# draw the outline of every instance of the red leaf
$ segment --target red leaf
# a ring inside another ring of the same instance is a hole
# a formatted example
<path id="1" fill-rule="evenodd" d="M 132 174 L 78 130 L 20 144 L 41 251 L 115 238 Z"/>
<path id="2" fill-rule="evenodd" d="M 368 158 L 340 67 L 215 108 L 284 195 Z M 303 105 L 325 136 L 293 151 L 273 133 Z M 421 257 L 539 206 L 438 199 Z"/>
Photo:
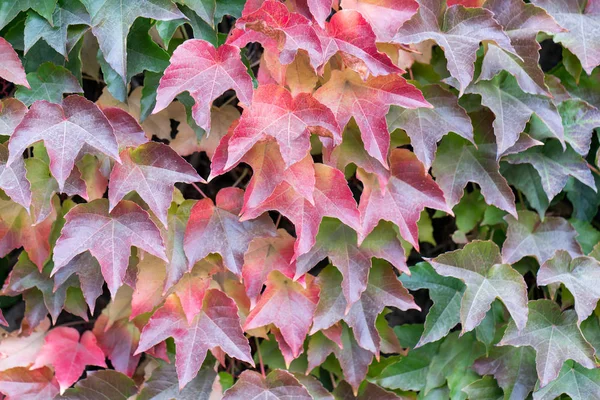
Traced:
<path id="1" fill-rule="evenodd" d="M 14 130 L 24 117 L 28 110 L 26 105 L 14 98 L 6 98 L 0 101 L 0 135 L 7 136 L 11 136 Z"/>
<path id="2" fill-rule="evenodd" d="M 51 369 L 47 367 L 34 370 L 29 370 L 28 368 L 19 367 L 0 372 L 0 392 L 6 395 L 5 400 L 42 400 L 53 399 L 59 392 L 58 384 Z"/>
<path id="3" fill-rule="evenodd" d="M 187 40 L 175 50 L 171 58 L 170 63 L 161 79 L 157 94 L 157 99 L 153 114 L 166 108 L 177 95 L 185 91 L 189 91 L 195 102 L 191 112 L 197 124 L 207 132 L 210 132 L 211 124 L 211 116 L 210 109 L 213 101 L 227 90 L 234 89 L 240 101 L 250 105 L 253 88 L 252 81 L 241 61 L 239 48 L 226 44 L 220 46 L 217 50 L 210 43 L 203 40 Z"/>
<path id="4" fill-rule="evenodd" d="M 113 128 L 119 149 L 121 150 L 127 147 L 136 147 L 148 142 L 148 140 L 145 133 L 134 117 L 123 109 L 115 107 L 110 107 L 102 109 L 104 114 Z"/>
<path id="5" fill-rule="evenodd" d="M 139 329 L 131 322 L 126 319 L 122 319 L 109 326 L 107 315 L 103 313 L 99 316 L 94 325 L 93 332 L 97 339 L 99 346 L 110 360 L 115 370 L 132 377 L 142 355 L 133 355 L 138 345 L 140 334 Z"/>
<path id="6" fill-rule="evenodd" d="M 30 87 L 27 81 L 25 71 L 17 53 L 14 50 L 11 44 L 4 38 L 0 37 L 0 59 L 2 59 L 2 64 L 0 67 L 0 77 L 10 82 L 30 88 Z"/>
<path id="7" fill-rule="evenodd" d="M 67 327 L 58 327 L 51 330 L 45 338 L 45 342 L 31 369 L 37 369 L 51 364 L 54 367 L 56 378 L 59 384 L 61 393 L 78 380 L 87 365 L 94 365 L 102 367 L 106 367 L 105 360 L 105 356 L 102 350 L 98 347 L 96 338 L 91 331 L 84 332 L 80 339 L 79 333 L 76 329 Z"/>
<path id="8" fill-rule="evenodd" d="M 209 289 L 203 299 L 202 311 L 197 314 L 192 323 L 188 325 L 187 319 L 177 296 L 173 295 L 167 298 L 164 306 L 157 310 L 143 329 L 137 353 L 145 351 L 169 337 L 173 337 L 177 348 L 176 357 L 176 364 L 180 389 L 193 379 L 199 370 L 208 350 L 218 346 L 231 356 L 248 363 L 253 364 L 248 343 L 242 332 L 235 303 L 221 291 L 214 289 Z"/>
<path id="9" fill-rule="evenodd" d="M 8 164 L 9 153 L 6 145 L 0 143 L 0 188 L 14 201 L 28 210 L 31 204 L 31 186 L 26 177 L 26 172 L 24 160 L 21 158 L 17 158 L 12 164 Z"/>
<path id="10" fill-rule="evenodd" d="M 113 128 L 102 112 L 95 104 L 81 96 L 71 95 L 64 99 L 62 106 L 45 101 L 36 101 L 32 106 L 11 137 L 8 145 L 10 154 L 8 164 L 12 164 L 16 159 L 22 157 L 23 152 L 31 145 L 39 141 L 43 141 L 50 158 L 50 170 L 58 182 L 60 190 L 63 191 L 67 179 L 70 175 L 78 155 L 82 150 L 88 153 L 99 154 L 104 154 L 119 161 L 118 147 Z"/>
<path id="11" fill-rule="evenodd" d="M 90 203 L 77 205 L 65 215 L 66 223 L 63 229 L 54 249 L 54 266 L 53 274 L 65 266 L 71 259 L 87 250 L 98 260 L 109 289 L 114 297 L 125 276 L 131 251 L 131 246 L 135 246 L 166 261 L 164 245 L 158 229 L 150 219 L 148 213 L 136 204 L 130 201 L 121 201 L 110 213 L 108 201 L 103 198 Z"/>
<path id="12" fill-rule="evenodd" d="M 244 398 L 253 399 L 257 399 L 261 398 L 268 399 L 312 400 L 313 398 L 302 384 L 292 375 L 286 371 L 277 369 L 272 371 L 265 378 L 256 372 L 247 370 L 242 373 L 235 385 L 226 391 L 223 400 L 236 400 Z"/>

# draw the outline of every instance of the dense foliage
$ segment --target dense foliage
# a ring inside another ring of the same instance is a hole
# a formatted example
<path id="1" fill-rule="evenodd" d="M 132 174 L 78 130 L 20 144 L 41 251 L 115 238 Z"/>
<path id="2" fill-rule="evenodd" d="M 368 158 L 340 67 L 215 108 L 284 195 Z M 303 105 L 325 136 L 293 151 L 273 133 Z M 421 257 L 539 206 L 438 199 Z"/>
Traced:
<path id="1" fill-rule="evenodd" d="M 600 399 L 600 307 L 599 137 L 600 121 L 600 0 L 53 0 L 0 0 L 0 278 L 5 279 L 1 292 L 0 397 L 8 400 L 51 399 L 450 399 Z"/>

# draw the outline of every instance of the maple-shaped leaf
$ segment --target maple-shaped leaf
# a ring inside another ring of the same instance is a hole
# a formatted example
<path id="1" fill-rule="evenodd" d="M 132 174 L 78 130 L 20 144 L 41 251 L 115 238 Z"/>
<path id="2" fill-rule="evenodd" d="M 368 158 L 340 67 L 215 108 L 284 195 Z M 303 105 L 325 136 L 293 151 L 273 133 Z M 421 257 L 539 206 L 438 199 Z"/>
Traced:
<path id="1" fill-rule="evenodd" d="M 455 135 L 448 135 L 442 140 L 432 167 L 432 171 L 437 183 L 444 192 L 448 206 L 452 208 L 459 202 L 463 195 L 467 183 L 472 182 L 479 184 L 483 196 L 486 202 L 512 214 L 516 215 L 515 201 L 514 194 L 505 179 L 500 173 L 495 140 L 492 130 L 492 113 L 476 113 L 471 116 L 472 120 L 476 121 L 475 130 L 475 140 L 476 146 Z"/>
<path id="2" fill-rule="evenodd" d="M 104 58 L 116 73 L 125 81 L 127 74 L 127 37 L 131 26 L 138 17 L 150 18 L 158 20 L 173 20 L 185 17 L 170 0 L 138 0 L 125 2 L 121 0 L 108 0 L 100 3 L 93 0 L 81 0 L 91 17 L 92 32 L 97 39 Z"/>
<path id="3" fill-rule="evenodd" d="M 479 81 L 466 89 L 466 93 L 477 94 L 481 95 L 483 105 L 487 107 L 494 113 L 496 117 L 493 123 L 497 146 L 497 152 L 498 158 L 516 143 L 521 132 L 525 131 L 525 127 L 533 114 L 537 117 L 546 125 L 553 136 L 562 142 L 564 141 L 564 130 L 560 115 L 556 107 L 549 98 L 525 93 L 519 88 L 516 80 L 512 75 L 505 73 L 487 81 Z"/>
<path id="4" fill-rule="evenodd" d="M 94 365 L 102 367 L 106 367 L 104 354 L 97 344 L 96 336 L 90 331 L 84 332 L 80 339 L 80 333 L 76 329 L 68 327 L 58 327 L 53 329 L 46 335 L 44 344 L 31 369 L 36 369 L 48 365 L 54 366 L 55 376 L 59 384 L 61 393 L 78 380 L 87 365 Z"/>
<path id="5" fill-rule="evenodd" d="M 34 103 L 11 137 L 8 148 L 10 153 L 8 163 L 12 164 L 31 145 L 39 141 L 43 141 L 50 158 L 50 169 L 59 184 L 59 190 L 63 190 L 67 179 L 70 175 L 78 155 L 82 150 L 87 153 L 104 154 L 119 161 L 117 142 L 112 127 L 100 109 L 92 102 L 80 96 L 73 95 L 64 99 L 62 105 L 55 104 L 44 101 L 39 101 Z"/>
<path id="6" fill-rule="evenodd" d="M 143 259 L 139 261 L 136 267 L 136 274 L 135 287 L 131 301 L 131 311 L 130 320 L 144 313 L 150 312 L 164 300 L 163 291 L 166 274 L 166 264 L 164 260 L 150 255 L 144 255 Z"/>
<path id="7" fill-rule="evenodd" d="M 499 386 L 504 390 L 505 398 L 514 399 L 525 399 L 533 389 L 537 381 L 537 377 L 535 367 L 535 351 L 530 347 L 520 347 L 505 346 L 501 347 L 494 347 L 486 357 L 476 360 L 472 367 L 479 375 L 492 375 L 497 381 Z"/>
<path id="8" fill-rule="evenodd" d="M 423 333 L 415 347 L 421 347 L 428 343 L 434 342 L 446 336 L 450 330 L 460 322 L 460 314 L 461 302 L 465 289 L 465 285 L 458 279 L 439 275 L 428 263 L 420 263 L 410 268 L 411 275 L 402 274 L 399 279 L 407 289 L 411 290 L 428 289 L 430 297 L 433 303 L 426 316 Z"/>
<path id="9" fill-rule="evenodd" d="M 46 318 L 36 327 L 29 332 L 25 332 L 14 331 L 4 337 L 0 345 L 0 371 L 3 371 L 18 367 L 28 367 L 33 364 L 44 342 L 44 338 L 50 326 L 50 319 Z"/>
<path id="10" fill-rule="evenodd" d="M 539 32 L 558 33 L 564 31 L 546 11 L 532 4 L 527 4 L 520 0 L 488 0 L 485 4 L 485 8 L 493 12 L 495 18 L 504 29 L 521 60 L 514 55 L 494 45 L 488 47 L 485 54 L 480 75 L 478 80 L 489 80 L 502 71 L 506 70 L 513 75 L 523 91 L 536 95 L 548 95 L 548 90 L 544 80 L 544 74 L 539 65 L 539 52 L 541 48 L 535 37 Z"/>
<path id="11" fill-rule="evenodd" d="M 323 63 L 323 55 L 320 41 L 310 21 L 302 15 L 294 12 L 290 12 L 284 4 L 275 0 L 266 0 L 255 11 L 245 14 L 237 20 L 234 28 L 227 39 L 227 43 L 241 48 L 252 42 L 260 42 L 267 52 L 278 54 L 281 64 L 286 65 L 291 63 L 299 50 L 307 51 L 311 66 L 315 69 Z"/>
<path id="12" fill-rule="evenodd" d="M 259 299 L 256 305 L 251 311 L 246 320 L 244 330 L 254 329 L 273 323 L 280 331 L 283 338 L 289 346 L 294 358 L 298 357 L 303 350 L 302 346 L 310 327 L 319 297 L 319 288 L 307 277 L 306 288 L 277 271 L 272 271 L 266 281 L 266 288 Z"/>
<path id="13" fill-rule="evenodd" d="M 27 78 L 32 88 L 19 87 L 15 93 L 15 97 L 28 106 L 39 100 L 45 100 L 54 103 L 61 103 L 65 94 L 70 93 L 84 93 L 77 79 L 69 70 L 64 67 L 55 65 L 50 61 L 39 66 L 35 72 L 31 72 L 27 74 Z"/>
<path id="14" fill-rule="evenodd" d="M 339 127 L 333 114 L 327 106 L 322 104 L 309 93 L 300 93 L 294 98 L 287 89 L 280 86 L 271 84 L 259 87 L 254 93 L 251 106 L 245 109 L 238 124 L 229 140 L 228 153 L 228 160 L 224 168 L 228 168 L 238 163 L 242 158 L 257 142 L 265 140 L 273 140 L 277 142 L 282 157 L 287 167 L 299 162 L 310 152 L 310 133 L 314 132 L 320 135 L 333 138 L 335 143 L 341 142 L 341 136 Z"/>
<path id="15" fill-rule="evenodd" d="M 152 371 L 152 375 L 144 382 L 139 393 L 138 400 L 146 400 L 159 399 L 162 397 L 166 399 L 176 398 L 187 399 L 202 399 L 209 398 L 213 390 L 212 386 L 217 376 L 216 372 L 209 368 L 202 368 L 194 379 L 187 384 L 181 391 L 179 388 L 177 374 L 175 366 L 164 362 L 160 362 L 159 366 Z"/>
<path id="16" fill-rule="evenodd" d="M 325 219 L 321 224 L 317 238 L 317 244 L 308 252 L 297 259 L 296 277 L 300 277 L 314 267 L 320 261 L 328 257 L 332 264 L 341 272 L 343 279 L 341 287 L 347 303 L 344 312 L 349 310 L 352 305 L 360 299 L 361 295 L 367 287 L 369 272 L 371 268 L 373 256 L 389 262 L 400 271 L 408 272 L 402 245 L 390 223 L 382 223 L 375 229 L 358 245 L 356 231 L 335 219 Z"/>
<path id="17" fill-rule="evenodd" d="M 26 173 L 25 164 L 22 158 L 18 158 L 11 164 L 7 163 L 9 156 L 8 148 L 4 144 L 0 144 L 0 189 L 14 201 L 28 210 L 31 203 L 31 186 L 26 177 Z"/>
<path id="18" fill-rule="evenodd" d="M 432 107 L 423 97 L 422 93 L 398 74 L 370 78 L 363 82 L 359 75 L 350 69 L 343 71 L 333 71 L 330 79 L 315 92 L 315 98 L 333 111 L 340 127 L 345 127 L 353 116 L 361 132 L 362 140 L 368 153 L 386 167 L 390 143 L 390 136 L 385 116 L 392 104 L 407 108 Z"/>
<path id="19" fill-rule="evenodd" d="M 557 250 L 565 250 L 573 257 L 584 255 L 576 239 L 577 232 L 568 221 L 560 217 L 547 217 L 542 221 L 537 213 L 521 209 L 518 213 L 518 218 L 506 215 L 505 219 L 508 223 L 508 228 L 506 232 L 507 238 L 503 245 L 502 252 L 502 257 L 505 263 L 513 264 L 527 256 L 535 257 L 540 265 L 552 258 Z"/>
<path id="20" fill-rule="evenodd" d="M 209 289 L 203 299 L 201 310 L 189 325 L 178 297 L 174 295 L 169 296 L 162 307 L 157 310 L 143 329 L 136 354 L 147 350 L 169 337 L 173 337 L 177 348 L 176 355 L 176 366 L 179 379 L 179 388 L 181 389 L 194 378 L 199 370 L 208 350 L 218 346 L 229 355 L 245 362 L 253 364 L 250 354 L 250 347 L 242 331 L 235 303 L 221 291 L 214 289 Z"/>
<path id="21" fill-rule="evenodd" d="M 6 136 L 10 136 L 28 111 L 27 106 L 20 101 L 14 98 L 6 98 L 1 100 L 0 101 L 0 135 Z"/>
<path id="22" fill-rule="evenodd" d="M 289 219 L 295 226 L 297 238 L 294 248 L 294 259 L 307 252 L 314 246 L 321 221 L 326 216 L 339 219 L 356 231 L 360 231 L 359 212 L 354 199 L 342 172 L 334 168 L 321 164 L 314 164 L 316 181 L 313 196 L 315 204 L 312 204 L 297 192 L 286 182 L 282 182 L 274 191 L 260 206 L 246 211 L 242 219 L 254 219 L 268 210 L 276 210 Z M 297 278 L 313 266 L 300 272 L 296 272 Z"/>
<path id="23" fill-rule="evenodd" d="M 167 227 L 167 213 L 173 197 L 173 185 L 177 182 L 193 183 L 198 182 L 204 182 L 192 166 L 167 145 L 155 142 L 148 142 L 134 149 L 128 149 L 121 152 L 120 156 L 122 163 L 115 165 L 111 172 L 109 180 L 109 201 L 110 205 L 109 212 L 131 191 L 136 191 L 163 224 Z"/>
<path id="24" fill-rule="evenodd" d="M 494 300 L 497 299 L 501 300 L 508 310 L 519 329 L 523 329 L 527 321 L 527 286 L 521 274 L 515 270 L 508 264 L 503 264 L 499 248 L 493 241 L 475 241 L 466 245 L 463 249 L 445 253 L 429 261 L 434 268 L 441 276 L 450 276 L 461 280 L 466 284 L 466 289 L 462 298 L 460 311 L 462 328 L 462 332 L 471 331 L 481 323 Z"/>
<path id="25" fill-rule="evenodd" d="M 73 388 L 68 389 L 60 397 L 61 400 L 75 400 L 79 399 L 94 400 L 102 400 L 108 398 L 112 400 L 126 400 L 137 394 L 137 387 L 134 381 L 125 375 L 116 371 L 110 370 L 101 370 L 99 371 L 89 371 L 85 379 L 78 381 Z"/>
<path id="26" fill-rule="evenodd" d="M 207 132 L 211 130 L 211 106 L 213 101 L 229 89 L 234 89 L 240 101 L 247 105 L 251 103 L 253 88 L 252 81 L 246 69 L 240 58 L 240 49 L 234 46 L 225 44 L 215 49 L 211 43 L 198 39 L 186 41 L 175 50 L 171 58 L 170 63 L 161 79 L 157 92 L 156 103 L 153 113 L 157 113 L 167 107 L 180 92 L 188 91 L 195 101 L 192 111 L 193 117 L 197 124 Z"/>
<path id="27" fill-rule="evenodd" d="M 140 332 L 134 323 L 130 322 L 126 319 L 121 319 L 109 325 L 109 317 L 104 313 L 99 316 L 94 324 L 93 332 L 97 339 L 99 346 L 110 361 L 115 370 L 132 377 L 138 365 L 141 355 L 133 355 L 139 343 Z"/>
<path id="28" fill-rule="evenodd" d="M 368 381 L 357 390 L 351 386 L 348 382 L 342 381 L 334 388 L 333 394 L 336 399 L 351 400 L 367 400 L 371 399 L 386 400 L 403 400 L 407 397 L 398 395 L 390 391 L 388 391 Z"/>
<path id="29" fill-rule="evenodd" d="M 285 229 L 278 229 L 276 237 L 255 238 L 250 243 L 247 251 L 244 256 L 244 264 L 242 270 L 242 276 L 246 293 L 250 300 L 253 309 L 259 296 L 262 291 L 263 285 L 271 271 L 276 270 L 280 272 L 288 278 L 293 278 L 296 271 L 295 264 L 292 260 L 294 253 L 294 246 L 295 240 Z"/>
<path id="30" fill-rule="evenodd" d="M 494 19 L 491 11 L 480 8 L 466 8 L 461 5 L 447 7 L 444 0 L 419 0 L 419 12 L 403 25 L 394 37 L 394 41 L 402 44 L 418 43 L 428 40 L 434 40 L 444 51 L 447 61 L 447 67 L 452 77 L 458 80 L 460 94 L 461 96 L 473 77 L 476 54 L 481 42 L 492 42 L 514 54 L 515 52 L 509 38 L 504 32 L 498 22 Z"/>
<path id="31" fill-rule="evenodd" d="M 551 140 L 543 146 L 538 146 L 531 148 L 524 152 L 509 155 L 505 160 L 512 164 L 530 164 L 534 167 L 541 179 L 542 186 L 548 198 L 552 200 L 565 186 L 569 177 L 573 177 L 593 190 L 597 191 L 593 177 L 589 168 L 585 160 L 570 147 L 563 149 L 557 140 Z"/>
<path id="32" fill-rule="evenodd" d="M 367 287 L 358 301 L 349 306 L 342 292 L 342 276 L 332 265 L 319 273 L 317 283 L 321 290 L 320 300 L 316 309 L 311 334 L 315 333 L 320 330 L 328 329 L 342 319 L 353 329 L 354 335 L 359 345 L 379 357 L 381 339 L 376 327 L 376 319 L 383 311 L 385 307 L 392 306 L 404 311 L 419 308 L 414 302 L 412 297 L 397 278 L 390 266 L 386 263 L 376 262 L 370 270 Z"/>
<path id="33" fill-rule="evenodd" d="M 562 394 L 567 394 L 572 400 L 581 400 L 598 397 L 600 396 L 600 372 L 597 368 L 591 369 L 587 369 L 574 362 L 567 362 L 563 366 L 557 379 L 554 380 L 544 387 L 539 389 L 533 393 L 533 400 L 550 400 L 560 398 Z"/>
<path id="34" fill-rule="evenodd" d="M 51 369 L 47 367 L 32 370 L 22 367 L 17 367 L 0 372 L 0 393 L 6 395 L 5 400 L 34 400 L 53 399 L 59 392 L 58 384 Z"/>
<path id="35" fill-rule="evenodd" d="M 416 0 L 400 0 L 402 1 L 386 0 L 382 1 L 376 0 L 342 0 L 340 5 L 344 9 L 353 9 L 361 13 L 370 24 L 377 37 L 377 42 L 389 42 L 403 24 L 407 21 L 417 12 L 419 5 Z"/>
<path id="36" fill-rule="evenodd" d="M 417 157 L 425 165 L 425 170 L 429 170 L 434 159 L 438 141 L 446 134 L 453 132 L 468 140 L 473 142 L 473 128 L 470 120 L 465 110 L 459 106 L 457 96 L 437 85 L 430 85 L 420 88 L 426 100 L 434 108 L 421 107 L 413 109 L 392 106 L 387 116 L 387 120 L 390 132 L 396 129 L 404 129 L 411 140 L 411 144 Z"/>
<path id="37" fill-rule="evenodd" d="M 113 128 L 118 145 L 120 151 L 128 147 L 137 147 L 148 142 L 147 138 L 144 131 L 135 118 L 125 110 L 115 107 L 109 107 L 101 109 Z"/>
<path id="38" fill-rule="evenodd" d="M 367 236 L 377 225 L 380 220 L 386 220 L 396 224 L 403 238 L 419 250 L 417 221 L 425 207 L 432 208 L 452 213 L 451 209 L 447 205 L 442 191 L 427 172 L 414 153 L 406 149 L 394 149 L 390 156 L 390 167 L 391 175 L 386 186 L 382 188 L 374 175 L 367 174 L 359 169 L 356 176 L 361 180 L 364 186 L 359 205 L 363 230 L 360 234 L 361 239 Z"/>
<path id="39" fill-rule="evenodd" d="M 130 201 L 121 201 L 110 213 L 108 201 L 103 198 L 90 203 L 77 205 L 65 215 L 66 222 L 54 249 L 54 267 L 53 274 L 63 268 L 76 256 L 88 250 L 99 262 L 102 272 L 113 297 L 122 284 L 127 268 L 132 246 L 142 249 L 155 256 L 166 260 L 165 250 L 160 232 L 147 213 L 138 205 Z"/>
<path id="40" fill-rule="evenodd" d="M 265 377 L 261 376 L 258 372 L 247 370 L 242 373 L 236 383 L 229 389 L 224 394 L 223 400 L 235 400 L 247 397 L 252 398 L 277 399 L 312 400 L 313 398 L 308 391 L 295 377 L 285 370 L 276 369 L 272 371 Z"/>
<path id="41" fill-rule="evenodd" d="M 592 314 L 600 297 L 600 293 L 596 284 L 597 279 L 600 275 L 600 263 L 595 258 L 582 256 L 574 258 L 565 250 L 557 250 L 552 258 L 543 263 L 538 272 L 537 279 L 538 285 L 542 285 L 546 286 L 554 284 L 563 284 L 569 291 L 575 299 L 575 311 L 577 312 L 579 324 Z"/>
<path id="42" fill-rule="evenodd" d="M 572 52 L 580 61 L 583 68 L 589 76 L 593 69 L 600 64 L 600 47 L 597 46 L 600 41 L 600 9 L 594 0 L 586 1 L 580 0 L 565 2 L 561 1 L 559 2 L 548 0 L 533 0 L 532 3 L 546 10 L 565 30 L 559 33 L 555 33 L 553 37 L 554 41 L 561 44 Z"/>
<path id="43" fill-rule="evenodd" d="M 0 37 L 0 56 L 3 61 L 2 66 L 0 66 L 0 76 L 1 78 L 18 85 L 22 85 L 29 88 L 29 84 L 26 78 L 25 71 L 17 53 L 14 50 L 11 44 L 4 38 Z"/>
<path id="44" fill-rule="evenodd" d="M 550 300 L 534 300 L 528 303 L 529 310 L 527 324 L 523 329 L 519 330 L 513 321 L 510 322 L 499 345 L 501 346 L 508 345 L 519 347 L 524 346 L 532 346 L 536 352 L 536 367 L 541 387 L 545 386 L 557 377 L 564 362 L 570 359 L 575 361 L 587 368 L 595 368 L 596 364 L 594 360 L 594 349 L 585 339 L 577 325 L 577 317 L 575 311 L 569 310 L 562 312 L 557 304 Z"/>
<path id="45" fill-rule="evenodd" d="M 3 3 L 0 9 L 0 29 L 2 29 L 16 17 L 17 17 L 20 12 L 24 12 L 30 9 L 32 9 L 45 18 L 50 21 L 56 5 L 56 0 L 27 0 L 20 2 Z"/>
<path id="46" fill-rule="evenodd" d="M 262 237 L 275 236 L 275 228 L 270 218 L 266 216 L 250 221 L 239 221 L 238 215 L 242 207 L 243 199 L 243 190 L 236 188 L 225 188 L 218 192 L 216 199 L 216 205 L 209 199 L 200 200 L 193 206 L 185 232 L 184 243 L 184 250 L 190 267 L 211 253 L 217 253 L 222 256 L 225 266 L 235 274 L 240 275 L 242 271 L 243 259 L 250 243 L 255 237 Z"/>

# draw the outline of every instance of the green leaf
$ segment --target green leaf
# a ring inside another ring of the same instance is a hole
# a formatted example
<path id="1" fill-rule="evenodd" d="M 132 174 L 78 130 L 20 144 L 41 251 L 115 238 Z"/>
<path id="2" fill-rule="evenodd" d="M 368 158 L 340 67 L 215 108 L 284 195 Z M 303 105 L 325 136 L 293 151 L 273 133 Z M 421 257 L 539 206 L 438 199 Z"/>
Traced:
<path id="1" fill-rule="evenodd" d="M 424 389 L 426 384 L 426 379 L 431 361 L 439 349 L 439 343 L 432 343 L 419 348 L 410 350 L 406 356 L 402 356 L 400 360 L 386 367 L 379 376 L 375 377 L 374 381 L 378 384 L 386 388 L 396 390 L 395 389 L 420 391 Z"/>
<path id="2" fill-rule="evenodd" d="M 76 79 L 69 70 L 61 66 L 57 66 L 49 62 L 41 65 L 36 72 L 27 74 L 28 83 L 30 83 L 31 89 L 20 86 L 15 93 L 15 97 L 24 103 L 29 106 L 38 100 L 44 100 L 55 103 L 61 103 L 64 94 L 71 93 L 83 93 L 83 90 Z"/>
<path id="3" fill-rule="evenodd" d="M 467 394 L 469 399 L 488 400 L 496 400 L 504 398 L 503 392 L 496 382 L 491 376 L 487 376 L 483 378 L 478 380 L 463 388 L 463 391 Z"/>
<path id="4" fill-rule="evenodd" d="M 567 394 L 572 400 L 585 400 L 595 398 L 600 398 L 600 369 L 587 369 L 575 362 L 567 362 L 561 370 L 558 378 L 544 387 L 534 392 L 533 396 L 534 400 L 551 400 L 556 398 L 563 394 Z"/>
<path id="5" fill-rule="evenodd" d="M 125 400 L 137 393 L 137 388 L 133 380 L 125 375 L 113 370 L 103 370 L 99 371 L 93 371 L 87 372 L 87 377 L 76 383 L 75 387 L 67 390 L 63 395 L 58 397 L 61 400 L 74 400 L 84 398 L 88 400 L 101 400 L 108 399 L 115 400 Z"/>
<path id="6" fill-rule="evenodd" d="M 56 5 L 57 0 L 23 0 L 21 1 L 0 1 L 0 29 L 2 29 L 17 16 L 20 12 L 25 11 L 31 8 L 51 23 L 52 19 L 52 15 Z"/>

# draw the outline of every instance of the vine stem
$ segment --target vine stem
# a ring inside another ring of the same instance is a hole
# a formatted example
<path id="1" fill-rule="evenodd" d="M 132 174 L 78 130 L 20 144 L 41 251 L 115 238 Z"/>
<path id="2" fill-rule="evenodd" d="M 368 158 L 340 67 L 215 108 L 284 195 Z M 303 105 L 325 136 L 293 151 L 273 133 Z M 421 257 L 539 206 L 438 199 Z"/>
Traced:
<path id="1" fill-rule="evenodd" d="M 208 196 L 202 191 L 203 190 L 199 188 L 197 184 L 192 182 L 191 185 L 201 194 L 203 198 L 208 198 Z"/>
<path id="2" fill-rule="evenodd" d="M 257 353 L 259 360 L 260 370 L 263 377 L 264 379 L 266 376 L 262 356 L 259 344 L 258 338 L 256 336 L 254 337 L 256 345 Z"/>
<path id="3" fill-rule="evenodd" d="M 238 186 L 238 184 L 240 184 L 243 179 L 247 176 L 248 172 L 248 168 L 245 168 L 242 173 L 237 179 L 233 185 L 234 188 Z"/>

